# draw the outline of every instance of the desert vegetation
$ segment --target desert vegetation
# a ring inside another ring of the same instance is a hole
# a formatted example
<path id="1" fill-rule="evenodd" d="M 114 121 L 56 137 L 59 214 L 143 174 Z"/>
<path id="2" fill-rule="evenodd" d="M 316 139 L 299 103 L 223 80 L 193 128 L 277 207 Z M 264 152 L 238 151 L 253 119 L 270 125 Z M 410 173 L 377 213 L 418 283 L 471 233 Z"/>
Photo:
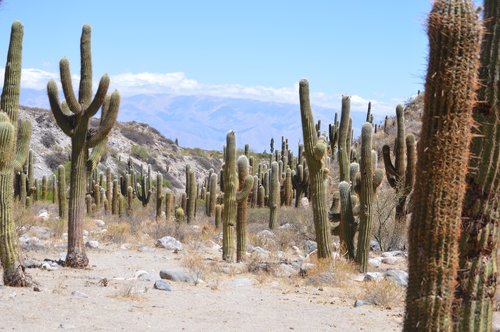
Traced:
<path id="1" fill-rule="evenodd" d="M 34 175 L 36 161 L 30 148 L 31 122 L 18 120 L 23 28 L 21 22 L 13 22 L 0 106 L 0 255 L 4 286 L 32 289 L 26 298 L 37 292 L 82 299 L 90 297 L 84 291 L 67 289 L 75 286 L 75 280 L 84 279 L 87 292 L 116 309 L 121 302 L 160 304 L 154 294 L 182 290 L 182 295 L 168 305 L 182 307 L 197 294 L 234 305 L 230 296 L 238 293 L 289 299 L 322 314 L 337 310 L 369 324 L 374 330 L 437 331 L 492 331 L 496 299 L 497 252 L 500 190 L 499 181 L 500 104 L 499 99 L 500 7 L 497 0 L 484 0 L 482 21 L 471 0 L 436 0 L 428 18 L 429 60 L 424 91 L 405 105 L 395 105 L 395 115 L 388 115 L 383 123 L 374 123 L 370 103 L 359 139 L 353 136 L 350 96 L 342 96 L 340 119 L 337 113 L 325 132 L 315 119 L 310 100 L 310 82 L 302 78 L 298 90 L 303 142 L 296 147 L 296 157 L 286 137 L 281 137 L 281 146 L 270 137 L 270 153 L 254 153 L 249 142 L 239 151 L 236 132 L 229 129 L 220 152 L 178 147 L 167 153 L 172 165 L 188 155 L 191 162 L 182 165 L 183 174 L 172 174 L 169 164 L 157 163 L 155 157 L 168 152 L 155 149 L 141 123 L 119 129 L 132 142 L 125 160 L 109 147 L 108 139 L 121 124 L 115 124 L 120 107 L 119 91 L 107 94 L 110 79 L 104 74 L 94 95 L 92 90 L 91 27 L 84 25 L 80 41 L 81 65 L 79 96 L 74 93 L 68 59 L 60 60 L 60 78 L 65 101 L 59 101 L 58 85 L 52 80 L 46 86 L 52 114 L 59 130 L 71 138 L 71 150 L 44 156 L 54 174 L 37 179 Z M 328 324 L 319 317 L 317 322 L 295 322 L 297 329 L 351 328 L 348 323 Z M 45 148 L 57 143 L 58 136 L 47 130 L 38 140 Z M 105 158 L 117 159 L 115 168 L 103 164 Z M 238 327 L 238 321 L 228 318 L 231 328 Z M 286 309 L 299 316 L 301 310 Z M 321 310 L 319 303 L 332 305 Z M 92 119 L 100 111 L 100 120 Z"/>

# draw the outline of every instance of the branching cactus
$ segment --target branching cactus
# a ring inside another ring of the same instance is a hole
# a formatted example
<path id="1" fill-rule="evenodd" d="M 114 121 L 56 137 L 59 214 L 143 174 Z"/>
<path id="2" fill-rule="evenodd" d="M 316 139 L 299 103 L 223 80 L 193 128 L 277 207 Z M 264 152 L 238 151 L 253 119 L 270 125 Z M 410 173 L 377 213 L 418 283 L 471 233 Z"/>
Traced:
<path id="1" fill-rule="evenodd" d="M 237 262 L 243 261 L 246 254 L 246 241 L 247 225 L 248 203 L 248 197 L 253 186 L 254 177 L 249 174 L 249 162 L 247 156 L 240 156 L 237 161 L 237 165 L 239 188 L 245 188 L 245 190 L 237 192 L 237 222 L 236 226 L 237 240 Z"/>
<path id="2" fill-rule="evenodd" d="M 20 22 L 14 22 L 11 29 L 10 42 L 4 76 L 4 81 L 0 104 L 0 259 L 3 270 L 4 285 L 28 287 L 31 283 L 30 277 L 26 274 L 18 253 L 17 237 L 13 215 L 14 187 L 14 173 L 21 171 L 28 155 L 31 132 L 31 123 L 27 121 L 21 121 L 18 140 L 18 117 L 21 71 L 23 27 Z"/>
<path id="3" fill-rule="evenodd" d="M 477 12 L 471 0 L 436 0 L 428 18 L 429 54 L 428 70 L 426 78 L 421 137 L 418 144 L 418 159 L 416 169 L 416 181 L 414 186 L 412 200 L 413 205 L 409 236 L 409 278 L 406 301 L 406 313 L 404 323 L 404 331 L 448 331 L 454 329 L 452 315 L 452 304 L 457 275 L 458 261 L 458 245 L 460 237 L 462 204 L 464 196 L 472 125 L 472 112 L 476 97 L 477 77 L 481 32 L 481 28 Z"/>
<path id="4" fill-rule="evenodd" d="M 296 171 L 292 178 L 292 185 L 295 192 L 295 207 L 298 208 L 303 194 L 308 192 L 309 184 L 309 170 L 305 161 L 305 159 L 302 163 L 298 163 L 296 167 Z"/>
<path id="5" fill-rule="evenodd" d="M 80 45 L 81 53 L 81 75 L 78 100 L 73 89 L 69 63 L 68 59 L 61 59 L 60 64 L 60 70 L 61 82 L 66 102 L 60 104 L 57 83 L 52 79 L 47 86 L 48 95 L 52 112 L 57 123 L 64 133 L 71 138 L 71 169 L 68 220 L 68 249 L 66 259 L 66 266 L 78 268 L 83 268 L 87 266 L 88 262 L 83 241 L 83 224 L 85 208 L 85 192 L 88 172 L 93 170 L 105 149 L 106 139 L 116 120 L 120 102 L 120 95 L 116 90 L 110 97 L 106 95 L 109 84 L 109 78 L 106 74 L 101 78 L 96 94 L 92 99 L 91 26 L 85 25 L 82 30 Z M 89 128 L 90 119 L 98 112 L 102 106 L 101 119 L 98 128 Z"/>
<path id="6" fill-rule="evenodd" d="M 269 199 L 268 203 L 270 212 L 269 223 L 269 229 L 275 229 L 277 226 L 278 213 L 278 209 L 280 205 L 280 194 L 279 171 L 279 165 L 276 161 L 271 164 L 270 182 Z"/>
<path id="7" fill-rule="evenodd" d="M 397 134 L 394 146 L 395 161 L 393 165 L 390 155 L 390 145 L 384 145 L 382 149 L 387 180 L 391 186 L 396 192 L 398 199 L 398 203 L 396 206 L 396 215 L 395 236 L 390 247 L 403 247 L 406 228 L 406 214 L 405 207 L 407 195 L 411 192 L 412 186 L 414 182 L 415 144 L 415 140 L 413 135 L 405 136 L 404 115 L 404 109 L 402 105 L 398 105 L 396 109 L 397 125 Z"/>
<path id="8" fill-rule="evenodd" d="M 469 170 L 466 180 L 467 185 L 462 214 L 462 234 L 460 244 L 460 258 L 457 290 L 456 288 L 455 320 L 459 322 L 459 331 L 489 331 L 492 326 L 492 313 L 494 309 L 497 277 L 497 251 L 500 215 L 500 176 L 499 171 L 500 139 L 500 3 L 496 0 L 485 0 L 483 13 L 485 30 L 481 48 L 479 79 L 481 84 L 478 93 L 478 102 L 475 106 L 473 115 L 474 123 L 469 162 Z"/>
<path id="9" fill-rule="evenodd" d="M 136 185 L 136 193 L 137 197 L 144 207 L 146 207 L 149 203 L 152 194 L 151 183 L 152 180 L 151 175 L 151 167 L 152 166 L 148 165 L 148 172 L 147 176 L 142 173 L 144 173 L 141 169 L 141 177 L 140 181 L 141 181 L 140 185 Z"/>
<path id="10" fill-rule="evenodd" d="M 237 221 L 237 213 L 238 201 L 247 198 L 251 190 L 254 178 L 248 175 L 244 187 L 238 188 L 239 186 L 238 175 L 236 163 L 236 142 L 235 133 L 232 131 L 227 134 L 226 141 L 226 148 L 224 168 L 224 201 L 223 224 L 223 259 L 230 262 L 234 261 L 235 237 L 235 228 Z"/>
<path id="11" fill-rule="evenodd" d="M 330 233 L 326 200 L 326 187 L 325 180 L 328 174 L 328 170 L 324 165 L 327 152 L 327 148 L 326 139 L 322 138 L 318 139 L 314 124 L 313 114 L 310 106 L 309 93 L 309 84 L 307 80 L 301 80 L 299 84 L 300 107 L 304 142 L 304 150 L 309 171 L 310 187 L 310 195 L 312 202 L 316 239 L 318 246 L 318 258 L 331 258 L 330 239 L 329 235 Z"/>

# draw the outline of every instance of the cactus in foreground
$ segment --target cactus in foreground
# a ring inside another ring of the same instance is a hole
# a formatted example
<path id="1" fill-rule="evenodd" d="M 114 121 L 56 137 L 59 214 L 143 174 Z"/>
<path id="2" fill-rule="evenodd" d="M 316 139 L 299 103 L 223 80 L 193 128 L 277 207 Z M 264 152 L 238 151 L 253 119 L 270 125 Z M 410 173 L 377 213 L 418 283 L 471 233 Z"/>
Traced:
<path id="1" fill-rule="evenodd" d="M 406 299 L 405 331 L 448 331 L 453 329 L 452 305 L 458 265 L 458 246 L 460 234 L 462 204 L 465 192 L 465 183 L 469 153 L 468 148 L 471 135 L 472 119 L 472 111 L 475 99 L 481 30 L 477 12 L 471 0 L 436 0 L 428 18 L 429 54 L 429 61 L 426 79 L 421 137 L 418 146 L 418 158 L 416 170 L 416 180 L 413 192 L 413 205 L 409 236 L 409 280 Z"/>
<path id="2" fill-rule="evenodd" d="M 239 188 L 246 188 L 249 190 L 237 192 L 237 221 L 236 225 L 237 241 L 237 262 L 241 262 L 244 258 L 246 254 L 246 240 L 247 226 L 246 228 L 248 209 L 248 197 L 253 186 L 254 177 L 249 174 L 249 162 L 247 156 L 240 156 L 237 161 L 237 165 Z"/>
<path id="3" fill-rule="evenodd" d="M 3 88 L 0 103 L 0 259 L 3 270 L 4 285 L 11 286 L 29 286 L 31 282 L 30 277 L 26 274 L 18 253 L 17 237 L 13 215 L 14 187 L 14 173 L 22 170 L 23 165 L 27 159 L 31 132 L 31 122 L 22 120 L 19 130 L 20 138 L 18 143 L 18 115 L 21 73 L 23 27 L 20 22 L 14 22 L 12 26 L 7 61 L 5 68 Z"/>
<path id="4" fill-rule="evenodd" d="M 223 172 L 224 176 L 224 201 L 223 224 L 223 259 L 230 262 L 234 260 L 235 236 L 235 228 L 237 221 L 237 207 L 238 203 L 243 197 L 246 198 L 251 190 L 253 181 L 253 177 L 248 174 L 247 178 L 252 180 L 244 181 L 244 187 L 239 188 L 238 174 L 236 164 L 236 142 L 235 133 L 232 131 L 227 134 L 226 141 L 226 147 L 225 160 Z"/>
<path id="5" fill-rule="evenodd" d="M 314 121 L 309 99 L 309 84 L 307 80 L 301 80 L 299 84 L 300 107 L 304 142 L 304 151 L 309 171 L 310 190 L 314 219 L 314 225 L 318 250 L 318 258 L 330 258 L 331 254 L 329 232 L 330 234 L 326 200 L 326 189 L 325 180 L 328 174 L 328 169 L 325 168 L 324 163 L 327 152 L 326 140 L 323 138 L 318 138 L 314 125 Z"/>
<path id="6" fill-rule="evenodd" d="M 83 222 L 85 207 L 85 192 L 87 181 L 87 176 L 96 166 L 105 150 L 106 139 L 116 120 L 120 102 L 120 95 L 116 90 L 110 97 L 106 96 L 109 84 L 109 78 L 106 74 L 101 78 L 96 94 L 92 100 L 91 30 L 90 26 L 85 25 L 82 30 L 80 45 L 81 55 L 81 75 L 78 100 L 73 89 L 69 63 L 68 59 L 61 59 L 60 64 L 60 70 L 61 82 L 65 98 L 65 102 L 61 104 L 59 100 L 58 88 L 56 82 L 52 79 L 47 86 L 48 95 L 52 112 L 57 123 L 64 133 L 71 138 L 71 170 L 68 217 L 68 248 L 65 265 L 70 267 L 81 268 L 88 266 L 88 262 L 83 241 Z M 89 128 L 90 119 L 98 112 L 102 106 L 101 118 L 98 128 L 94 129 Z M 89 155 L 89 149 L 93 150 Z"/>
<path id="7" fill-rule="evenodd" d="M 469 162 L 469 171 L 466 178 L 467 185 L 462 214 L 462 232 L 460 244 L 460 258 L 457 287 L 455 294 L 455 321 L 459 321 L 459 331 L 490 331 L 492 326 L 492 313 L 494 309 L 497 274 L 497 248 L 499 232 L 500 210 L 500 176 L 499 171 L 500 139 L 500 4 L 497 0 L 484 0 L 484 18 L 485 32 L 481 47 L 479 78 L 481 83 L 478 93 L 478 102 L 475 106 L 473 115 L 474 123 Z"/>

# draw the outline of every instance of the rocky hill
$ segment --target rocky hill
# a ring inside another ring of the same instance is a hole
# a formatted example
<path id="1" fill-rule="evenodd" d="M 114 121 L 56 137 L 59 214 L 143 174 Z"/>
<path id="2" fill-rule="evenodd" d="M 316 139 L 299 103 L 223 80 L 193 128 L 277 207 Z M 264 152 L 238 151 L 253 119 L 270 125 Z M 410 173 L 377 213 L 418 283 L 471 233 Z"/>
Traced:
<path id="1" fill-rule="evenodd" d="M 108 151 L 98 167 L 98 171 L 104 171 L 106 167 L 111 167 L 115 175 L 125 171 L 129 155 L 136 169 L 140 169 L 141 165 L 145 167 L 150 164 L 154 172 L 160 172 L 166 180 L 170 181 L 170 188 L 175 191 L 183 189 L 185 182 L 185 165 L 190 164 L 195 171 L 199 180 L 203 179 L 210 168 L 218 171 L 222 165 L 219 152 L 196 149 L 188 149 L 180 147 L 171 140 L 164 137 L 155 129 L 143 123 L 133 122 L 118 123 L 113 128 L 108 141 Z M 45 175 L 51 175 L 59 165 L 67 163 L 71 150 L 70 138 L 65 135 L 58 127 L 50 111 L 38 108 L 21 107 L 19 114 L 21 119 L 31 119 L 32 127 L 31 149 L 35 158 L 35 177 L 40 178 Z M 93 120 L 96 125 L 98 120 Z"/>

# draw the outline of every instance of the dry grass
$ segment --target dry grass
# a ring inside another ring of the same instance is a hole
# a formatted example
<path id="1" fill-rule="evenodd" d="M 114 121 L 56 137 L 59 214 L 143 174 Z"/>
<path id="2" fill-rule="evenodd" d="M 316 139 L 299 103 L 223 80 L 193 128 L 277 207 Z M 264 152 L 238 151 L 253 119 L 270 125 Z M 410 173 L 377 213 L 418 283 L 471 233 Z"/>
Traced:
<path id="1" fill-rule="evenodd" d="M 121 244 L 129 241 L 132 237 L 131 229 L 130 224 L 122 222 L 124 223 L 111 223 L 107 225 L 107 231 L 104 235 L 104 239 L 111 242 Z"/>
<path id="2" fill-rule="evenodd" d="M 144 295 L 148 290 L 148 288 L 139 284 L 138 282 L 134 280 L 122 286 L 117 293 L 112 296 L 111 297 L 123 300 L 139 301 L 143 301 L 145 299 Z"/>
<path id="3" fill-rule="evenodd" d="M 194 284 L 196 285 L 203 279 L 206 274 L 208 269 L 206 264 L 203 258 L 198 251 L 194 251 L 189 253 L 182 258 L 180 263 L 184 267 L 188 269 L 192 274 L 194 278 Z"/>
<path id="4" fill-rule="evenodd" d="M 388 280 L 383 280 L 376 282 L 377 281 L 367 282 L 363 283 L 363 288 L 362 297 L 364 300 L 376 305 L 386 308 L 391 308 L 396 306 L 400 306 L 404 301 L 405 289 L 393 282 Z"/>

